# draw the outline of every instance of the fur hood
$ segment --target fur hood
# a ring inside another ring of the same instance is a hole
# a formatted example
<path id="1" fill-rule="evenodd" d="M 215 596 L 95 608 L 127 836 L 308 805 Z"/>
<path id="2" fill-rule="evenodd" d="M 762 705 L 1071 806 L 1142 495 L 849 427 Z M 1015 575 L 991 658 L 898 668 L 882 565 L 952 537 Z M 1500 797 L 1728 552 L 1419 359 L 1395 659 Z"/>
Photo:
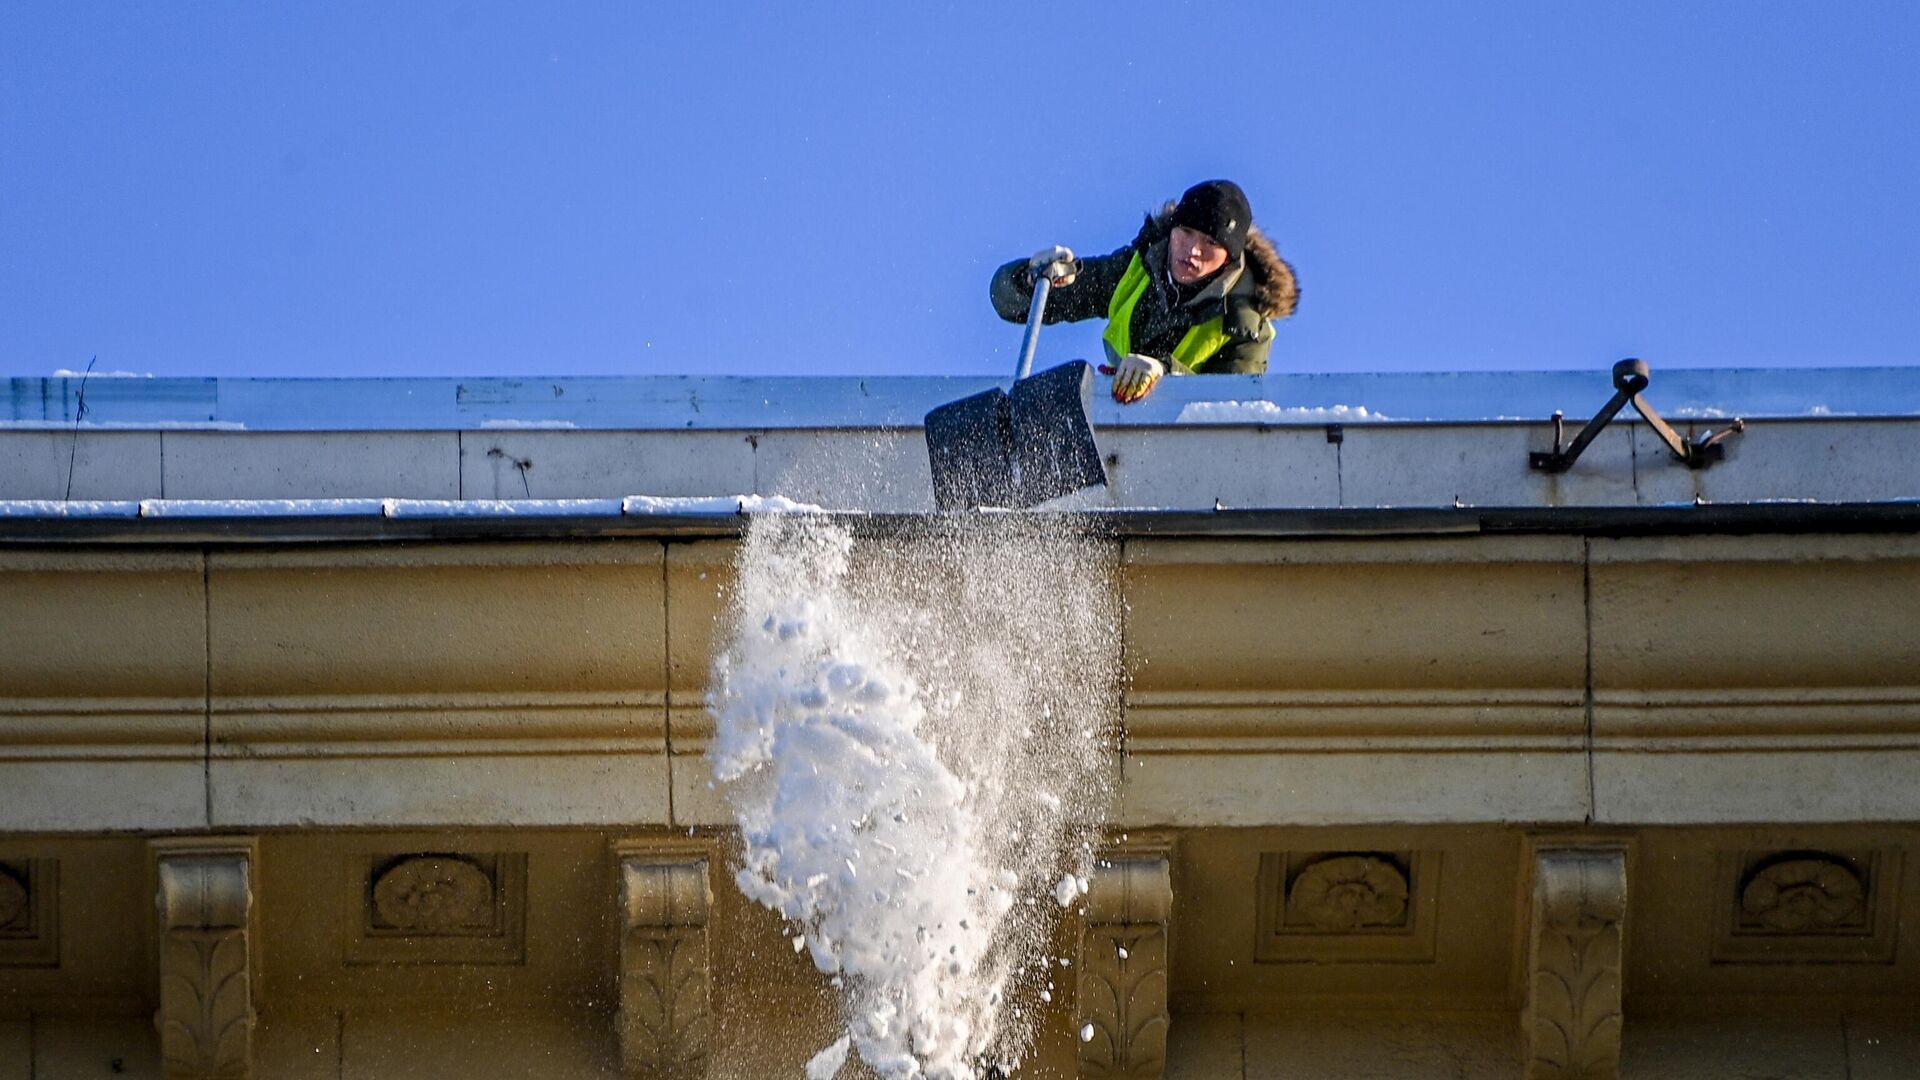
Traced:
<path id="1" fill-rule="evenodd" d="M 1231 306 L 1237 300 L 1251 307 L 1263 319 L 1276 320 L 1290 316 L 1297 306 L 1298 288 L 1294 271 L 1258 226 L 1250 225 L 1243 260 L 1242 279 L 1228 287 L 1226 301 Z M 1157 212 L 1148 215 L 1132 246 L 1144 256 L 1148 249 L 1163 242 L 1171 232 L 1171 219 L 1177 203 L 1169 199 Z"/>

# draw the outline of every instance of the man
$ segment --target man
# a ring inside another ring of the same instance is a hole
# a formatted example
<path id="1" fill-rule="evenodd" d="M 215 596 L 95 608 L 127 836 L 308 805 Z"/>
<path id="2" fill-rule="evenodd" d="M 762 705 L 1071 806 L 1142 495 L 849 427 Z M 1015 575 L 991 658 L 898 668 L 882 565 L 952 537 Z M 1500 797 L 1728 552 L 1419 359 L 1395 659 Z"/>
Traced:
<path id="1" fill-rule="evenodd" d="M 1106 317 L 1104 340 L 1108 363 L 1100 370 L 1114 374 L 1113 397 L 1125 405 L 1145 398 L 1165 374 L 1262 373 L 1266 368 L 1276 320 L 1292 314 L 1298 297 L 1294 272 L 1255 225 L 1245 193 L 1233 181 L 1213 180 L 1196 185 L 1148 219 L 1132 243 L 1109 255 L 1077 260 L 1067 247 L 1053 246 L 998 268 L 989 289 L 996 312 L 1006 321 L 1023 322 L 1031 306 L 1034 275 L 1050 271 L 1055 280 L 1042 317 L 1045 324 Z"/>

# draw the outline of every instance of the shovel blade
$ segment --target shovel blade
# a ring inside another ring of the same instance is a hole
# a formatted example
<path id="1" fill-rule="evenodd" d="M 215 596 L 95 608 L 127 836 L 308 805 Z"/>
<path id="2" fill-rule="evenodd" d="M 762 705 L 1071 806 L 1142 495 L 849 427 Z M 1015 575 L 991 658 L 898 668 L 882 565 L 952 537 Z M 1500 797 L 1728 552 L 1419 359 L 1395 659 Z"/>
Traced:
<path id="1" fill-rule="evenodd" d="M 1070 495 L 1090 486 L 1105 486 L 1107 479 L 1088 416 L 1093 380 L 1092 367 L 1083 361 L 1071 361 L 1017 382 L 1011 393 L 1011 426 L 1018 487 L 1015 506 L 1030 507 Z"/>
<path id="2" fill-rule="evenodd" d="M 1011 393 L 996 388 L 943 406 L 927 413 L 925 427 L 936 507 L 944 512 L 985 506 L 1027 508 L 1108 482 L 1087 415 L 1093 371 L 1084 361 L 1073 361 L 1015 383 Z"/>
<path id="3" fill-rule="evenodd" d="M 925 416 L 925 428 L 936 508 L 942 511 L 963 510 L 981 506 L 1010 506 L 1015 491 L 1011 428 L 1011 400 L 1006 391 L 996 388 L 936 408 Z"/>

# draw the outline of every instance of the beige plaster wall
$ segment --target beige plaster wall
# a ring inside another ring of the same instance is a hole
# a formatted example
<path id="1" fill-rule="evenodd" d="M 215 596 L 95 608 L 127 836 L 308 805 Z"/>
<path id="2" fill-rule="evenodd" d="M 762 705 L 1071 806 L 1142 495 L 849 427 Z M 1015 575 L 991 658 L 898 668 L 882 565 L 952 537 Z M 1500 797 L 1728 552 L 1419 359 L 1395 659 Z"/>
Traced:
<path id="1" fill-rule="evenodd" d="M 1593 541 L 1591 565 L 1594 817 L 1617 822 L 1920 821 L 1920 626 L 1920 541 L 1908 536 L 1710 537 Z"/>
<path id="2" fill-rule="evenodd" d="M 1511 1080 L 1522 1075 L 1518 1030 L 1508 1017 L 1479 1014 L 1245 1014 L 1185 1014 L 1175 1017 L 1167 1080 L 1444 1080 Z M 1626 1029 L 1620 1077 L 1632 1080 L 1904 1080 L 1920 1074 L 1920 1024 L 1871 1017 L 1812 1021 L 1636 1021 Z"/>
<path id="3" fill-rule="evenodd" d="M 204 557 L 199 551 L 36 552 L 0 549 L 0 829 L 26 830 L 194 827 L 204 821 L 206 692 Z"/>
<path id="4" fill-rule="evenodd" d="M 1414 541 L 1134 540 L 1126 547 L 1127 751 L 1121 821 L 1130 826 L 1156 825 L 1579 820 L 1585 817 L 1583 544 L 1570 538 L 1430 538 Z"/>

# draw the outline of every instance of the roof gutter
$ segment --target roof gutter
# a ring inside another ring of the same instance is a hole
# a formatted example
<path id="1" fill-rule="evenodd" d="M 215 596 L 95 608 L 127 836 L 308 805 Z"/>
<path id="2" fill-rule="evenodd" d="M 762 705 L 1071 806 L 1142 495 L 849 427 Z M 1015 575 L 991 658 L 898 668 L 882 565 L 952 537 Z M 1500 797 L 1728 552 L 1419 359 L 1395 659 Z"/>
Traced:
<path id="1" fill-rule="evenodd" d="M 1539 507 L 1225 508 L 1207 511 L 1120 508 L 1065 512 L 1017 512 L 1024 517 L 1071 517 L 1121 537 L 1240 537 L 1251 538 L 1404 537 L 1487 534 L 1550 534 L 1600 536 L 1877 532 L 1920 532 L 1920 500 L 1860 503 L 1763 502 L 1611 507 Z M 734 538 L 744 533 L 753 514 L 719 510 L 649 513 L 542 512 L 536 505 L 497 514 L 452 509 L 445 512 L 377 513 L 280 512 L 187 514 L 16 512 L 0 514 L 0 545 L 105 545 L 109 546 L 299 544 L 646 538 L 670 541 Z M 942 515 L 830 513 L 863 534 L 882 535 L 923 527 Z"/>

